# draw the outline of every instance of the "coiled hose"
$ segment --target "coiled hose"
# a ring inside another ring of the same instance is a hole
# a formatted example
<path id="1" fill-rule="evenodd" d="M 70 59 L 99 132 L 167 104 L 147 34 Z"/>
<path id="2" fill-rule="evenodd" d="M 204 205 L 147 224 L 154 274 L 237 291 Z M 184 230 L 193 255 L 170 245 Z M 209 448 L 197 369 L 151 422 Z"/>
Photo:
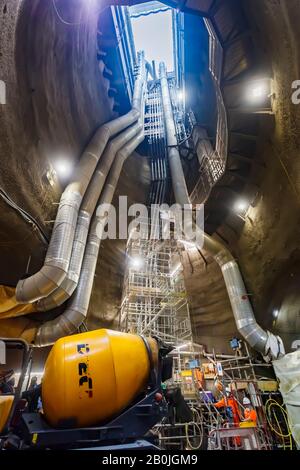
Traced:
<path id="1" fill-rule="evenodd" d="M 275 399 L 269 398 L 265 404 L 266 414 L 267 421 L 270 428 L 274 433 L 282 439 L 284 450 L 288 447 L 291 451 L 293 448 L 293 442 L 292 435 L 288 419 L 288 415 L 287 412 L 283 406 L 279 404 Z M 276 408 L 282 414 L 287 431 L 285 434 L 280 424 L 278 417 L 276 413 Z M 272 419 L 277 423 L 275 428 L 273 424 Z M 285 439 L 289 439 L 289 443 L 287 446 Z"/>
<path id="2" fill-rule="evenodd" d="M 203 441 L 204 434 L 203 423 L 199 412 L 196 408 L 192 407 L 191 408 L 192 413 L 193 412 L 194 416 L 194 420 L 190 422 L 185 424 L 185 428 L 186 440 L 188 445 L 191 450 L 196 450 L 201 448 Z M 198 430 L 199 434 L 199 442 L 196 447 L 191 442 L 189 434 L 189 427 L 193 425 L 194 433 L 198 432 L 194 430 L 197 430 Z"/>

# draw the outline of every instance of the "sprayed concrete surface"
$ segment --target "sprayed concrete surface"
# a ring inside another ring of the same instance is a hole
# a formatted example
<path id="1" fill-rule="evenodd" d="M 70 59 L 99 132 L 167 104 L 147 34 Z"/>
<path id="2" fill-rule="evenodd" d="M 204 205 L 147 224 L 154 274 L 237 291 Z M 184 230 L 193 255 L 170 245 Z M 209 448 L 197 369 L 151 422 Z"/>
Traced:
<path id="1" fill-rule="evenodd" d="M 15 202 L 34 217 L 49 237 L 61 192 L 67 181 L 54 178 L 53 187 L 47 178 L 47 171 L 52 168 L 56 159 L 65 158 L 75 165 L 88 141 L 99 126 L 113 117 L 113 99 L 108 96 L 109 82 L 103 75 L 97 59 L 97 26 L 99 7 L 95 2 L 88 4 L 81 1 L 65 1 L 59 4 L 61 16 L 72 25 L 63 23 L 54 10 L 51 2 L 33 0 L 8 2 L 0 0 L 0 77 L 7 84 L 7 103 L 0 108 L 0 148 L 1 162 L 0 185 Z M 13 286 L 24 275 L 36 272 L 43 262 L 47 246 L 27 222 L 0 198 L 1 219 L 0 224 L 0 282 Z M 121 295 L 125 242 L 104 241 L 101 249 L 90 307 L 92 328 L 96 328 L 112 322 L 117 313 Z M 147 160 L 134 153 L 126 162 L 117 192 L 129 196 L 130 202 L 143 201 L 148 193 L 149 174 Z M 53 314 L 45 313 L 42 318 L 47 319 Z M 33 314 L 34 319 L 40 319 L 40 314 Z"/>
<path id="2" fill-rule="evenodd" d="M 107 94 L 109 83 L 103 76 L 96 58 L 97 13 L 90 14 L 79 1 L 77 8 L 70 8 L 70 2 L 65 1 L 62 13 L 73 25 L 64 24 L 57 16 L 49 1 L 0 1 L 0 79 L 7 82 L 7 104 L 0 107 L 0 148 L 1 162 L 0 185 L 18 205 L 27 210 L 40 224 L 49 237 L 51 225 L 64 182 L 55 180 L 52 187 L 46 177 L 47 172 L 58 155 L 66 155 L 74 163 L 78 160 L 84 147 L 97 127 L 112 117 L 113 100 Z M 299 328 L 300 299 L 297 295 L 300 254 L 299 238 L 300 170 L 300 107 L 291 103 L 291 82 L 300 78 L 300 52 L 297 46 L 300 42 L 300 13 L 298 0 L 244 0 L 244 7 L 256 44 L 274 79 L 274 130 L 270 130 L 262 116 L 256 158 L 264 162 L 265 166 L 255 165 L 248 179 L 259 187 L 254 207 L 250 208 L 245 223 L 234 232 L 224 225 L 217 231 L 229 242 L 230 248 L 238 259 L 257 318 L 263 325 L 283 331 L 289 336 L 292 328 Z M 186 284 L 191 303 L 191 316 L 197 341 L 224 352 L 228 349 L 228 340 L 236 333 L 228 298 L 219 268 L 205 252 L 206 265 L 199 253 L 185 253 L 184 258 Z M 0 282 L 14 285 L 22 275 L 35 272 L 42 263 L 46 249 L 35 230 L 0 199 L 1 220 L 0 225 Z M 101 247 L 88 319 L 88 327 L 116 326 L 121 296 L 124 262 L 125 242 L 104 241 Z M 149 167 L 146 159 L 134 154 L 125 165 L 117 194 L 128 194 L 130 202 L 145 202 L 149 187 Z M 280 310 L 276 322 L 272 319 L 273 309 Z M 295 326 L 287 329 L 287 321 Z M 287 339 L 288 345 L 297 335 Z"/>
<path id="3" fill-rule="evenodd" d="M 283 334 L 287 350 L 291 350 L 292 342 L 300 338 L 300 301 L 298 293 L 299 289 L 300 233 L 300 106 L 294 105 L 291 100 L 292 90 L 291 85 L 294 80 L 300 79 L 300 52 L 297 46 L 300 42 L 300 17 L 299 2 L 295 0 L 282 1 L 278 0 L 246 0 L 243 5 L 253 32 L 253 36 L 267 68 L 272 71 L 274 82 L 274 97 L 273 101 L 274 121 L 274 129 L 270 131 L 270 127 L 265 117 L 261 116 L 256 160 L 264 163 L 265 168 L 261 165 L 255 165 L 248 181 L 258 186 L 258 193 L 254 207 L 250 207 L 244 224 L 238 224 L 239 229 L 235 232 L 224 225 L 217 231 L 229 242 L 230 248 L 238 260 L 257 319 L 264 326 Z M 209 258 L 207 271 L 203 262 L 198 256 L 193 275 L 189 271 L 189 263 L 185 263 L 186 282 L 191 299 L 191 311 L 196 337 L 209 346 L 217 343 L 217 349 L 225 350 L 228 346 L 227 337 L 236 333 L 230 306 L 222 277 L 216 264 L 212 269 Z M 236 217 L 233 213 L 227 221 L 231 223 Z M 276 322 L 273 316 L 278 308 L 279 312 Z"/>

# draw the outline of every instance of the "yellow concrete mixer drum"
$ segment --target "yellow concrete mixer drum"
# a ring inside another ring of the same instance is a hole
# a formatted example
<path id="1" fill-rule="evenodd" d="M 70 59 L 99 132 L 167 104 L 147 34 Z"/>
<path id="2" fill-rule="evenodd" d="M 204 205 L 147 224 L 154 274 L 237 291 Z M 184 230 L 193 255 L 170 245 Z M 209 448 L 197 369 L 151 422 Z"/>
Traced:
<path id="1" fill-rule="evenodd" d="M 104 329 L 94 331 L 62 338 L 55 343 L 46 361 L 44 376 L 42 382 L 42 402 L 46 420 L 54 427 L 80 427 L 96 425 L 105 421 L 117 414 L 129 405 L 132 400 L 145 389 L 148 383 L 151 365 L 157 365 L 158 359 L 158 347 L 155 339 L 150 338 L 145 340 L 140 336 Z"/>

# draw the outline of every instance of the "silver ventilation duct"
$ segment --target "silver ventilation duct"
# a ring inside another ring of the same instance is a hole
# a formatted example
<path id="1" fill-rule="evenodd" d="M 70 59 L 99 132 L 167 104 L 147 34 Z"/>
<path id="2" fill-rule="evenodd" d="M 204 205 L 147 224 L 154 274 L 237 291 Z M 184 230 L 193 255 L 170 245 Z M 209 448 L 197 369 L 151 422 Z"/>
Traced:
<path id="1" fill-rule="evenodd" d="M 82 200 L 96 167 L 109 139 L 128 127 L 139 119 L 140 113 L 141 92 L 143 85 L 143 79 L 136 80 L 131 111 L 125 115 L 105 124 L 98 129 L 85 150 L 74 172 L 73 179 L 62 194 L 58 210 L 44 264 L 40 271 L 29 277 L 18 282 L 16 289 L 16 298 L 19 303 L 31 303 L 46 297 L 56 290 L 61 284 L 67 275 L 72 251 L 79 210 Z M 140 68 L 144 69 L 144 58 L 142 54 L 140 56 Z M 86 220 L 81 219 L 81 225 L 86 226 Z"/>
<path id="2" fill-rule="evenodd" d="M 124 145 L 138 133 L 140 129 L 140 125 L 136 123 L 109 142 L 105 151 L 99 163 L 86 192 L 79 212 L 68 273 L 58 288 L 51 294 L 47 297 L 38 301 L 36 305 L 38 311 L 47 311 L 61 305 L 70 298 L 77 286 L 81 268 L 91 218 L 93 214 L 105 182 L 105 180 L 117 153 Z"/>
<path id="3" fill-rule="evenodd" d="M 34 343 L 35 346 L 44 346 L 52 344 L 62 336 L 74 333 L 86 318 L 88 310 L 94 279 L 101 240 L 101 235 L 103 232 L 108 218 L 99 218 L 96 213 L 93 218 L 84 255 L 78 286 L 65 312 L 59 317 L 51 321 L 46 322 L 38 329 Z M 144 140 L 144 134 L 143 125 L 141 125 L 141 129 L 138 135 L 131 140 L 125 147 L 118 152 L 109 174 L 106 184 L 100 199 L 99 204 L 110 204 L 112 200 L 115 190 L 124 162 L 127 158 L 137 147 Z"/>
<path id="4" fill-rule="evenodd" d="M 214 239 L 206 233 L 202 234 L 202 230 L 198 227 L 194 227 L 194 229 L 200 231 L 204 238 L 204 243 L 203 248 L 210 253 L 221 268 L 234 316 L 237 328 L 239 332 L 250 345 L 264 356 L 270 359 L 276 359 L 284 354 L 284 347 L 281 338 L 272 334 L 271 332 L 263 330 L 256 322 L 252 307 L 237 263 L 227 248 L 222 244 Z M 166 132 L 168 151 L 168 155 L 175 201 L 183 207 L 185 204 L 191 207 L 191 202 L 188 193 L 177 144 L 177 140 L 166 70 L 164 62 L 159 64 L 160 80 Z M 193 227 L 185 226 L 186 232 L 190 234 Z"/>
<path id="5" fill-rule="evenodd" d="M 52 344 L 61 337 L 76 332 L 79 327 L 85 319 L 87 314 L 91 295 L 101 240 L 101 236 L 107 222 L 107 218 L 102 219 L 96 211 L 93 217 L 83 258 L 78 285 L 64 313 L 57 318 L 53 320 L 46 322 L 38 328 L 34 342 L 34 345 L 40 347 Z M 142 65 L 141 79 L 138 84 L 140 96 L 139 107 L 142 110 L 136 131 L 136 135 L 117 152 L 107 178 L 98 204 L 110 204 L 113 198 L 114 193 L 125 161 L 144 139 L 144 89 L 146 81 L 146 74 Z"/>

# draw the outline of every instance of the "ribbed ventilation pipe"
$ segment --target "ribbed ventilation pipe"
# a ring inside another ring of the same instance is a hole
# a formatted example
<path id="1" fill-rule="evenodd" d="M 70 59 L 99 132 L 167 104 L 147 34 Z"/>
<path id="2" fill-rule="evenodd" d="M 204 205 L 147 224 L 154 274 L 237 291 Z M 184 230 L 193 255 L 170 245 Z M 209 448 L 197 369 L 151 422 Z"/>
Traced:
<path id="1" fill-rule="evenodd" d="M 248 343 L 252 347 L 266 357 L 273 359 L 280 357 L 284 354 L 284 347 L 281 338 L 272 334 L 271 332 L 263 330 L 256 322 L 251 304 L 237 263 L 227 248 L 221 243 L 217 241 L 207 234 L 202 232 L 200 227 L 193 227 L 193 223 L 191 220 L 190 227 L 186 224 L 186 233 L 192 233 L 191 230 L 199 231 L 197 239 L 204 238 L 204 243 L 203 248 L 210 253 L 221 268 L 234 316 L 237 328 L 239 332 Z M 168 149 L 168 156 L 174 194 L 176 203 L 182 206 L 187 205 L 191 208 L 191 203 L 187 189 L 183 170 L 177 144 L 177 138 L 167 77 L 166 69 L 164 63 L 160 63 L 160 78 L 163 108 Z"/>
<path id="2" fill-rule="evenodd" d="M 79 210 L 83 198 L 99 160 L 104 150 L 109 139 L 128 127 L 139 119 L 140 115 L 141 92 L 143 85 L 143 78 L 141 73 L 135 84 L 134 93 L 131 111 L 125 115 L 105 124 L 98 129 L 85 150 L 74 172 L 73 181 L 70 183 L 62 194 L 44 264 L 40 271 L 29 277 L 18 282 L 16 289 L 16 298 L 19 303 L 31 303 L 46 297 L 56 290 L 62 283 L 68 274 Z M 81 214 L 80 224 L 84 234 L 88 222 L 85 214 Z M 144 64 L 144 58 L 141 53 L 139 62 Z M 79 238 L 82 234 L 77 234 Z"/>
<path id="3" fill-rule="evenodd" d="M 101 218 L 96 214 L 93 218 L 84 255 L 79 281 L 77 288 L 65 312 L 59 317 L 42 325 L 38 329 L 34 343 L 35 346 L 44 346 L 52 344 L 60 337 L 74 333 L 86 318 L 88 310 L 93 285 L 97 262 L 101 241 L 101 235 L 103 232 L 108 218 Z M 100 199 L 99 204 L 111 204 L 116 187 L 124 162 L 127 158 L 137 147 L 144 140 L 144 130 L 142 129 L 137 136 L 132 139 L 125 147 L 118 152 L 109 174 L 106 184 Z"/>
<path id="4" fill-rule="evenodd" d="M 94 279 L 101 241 L 101 236 L 103 232 L 107 221 L 107 217 L 102 217 L 96 212 L 93 217 L 84 254 L 78 285 L 64 313 L 57 318 L 53 320 L 46 322 L 38 328 L 36 336 L 33 344 L 40 347 L 52 344 L 60 337 L 74 333 L 86 318 L 88 310 Z M 124 162 L 133 152 L 144 139 L 144 88 L 146 81 L 144 78 L 141 91 L 141 99 L 140 106 L 142 110 L 138 125 L 137 134 L 118 151 L 107 178 L 99 201 L 99 205 L 106 204 L 111 204 Z"/>
<path id="5" fill-rule="evenodd" d="M 116 137 L 109 143 L 101 159 L 89 185 L 83 200 L 78 217 L 73 246 L 70 263 L 67 275 L 60 286 L 49 296 L 37 302 L 36 306 L 38 311 L 45 311 L 53 309 L 61 305 L 70 298 L 77 286 L 87 239 L 88 231 L 90 225 L 90 221 L 93 214 L 105 182 L 105 180 L 117 153 L 128 142 L 140 131 L 140 124 L 136 123 Z"/>
<path id="6" fill-rule="evenodd" d="M 61 284 L 52 294 L 36 303 L 36 309 L 39 311 L 45 311 L 53 309 L 61 305 L 69 299 L 77 287 L 78 282 L 91 218 L 96 206 L 109 171 L 117 153 L 128 142 L 140 131 L 140 122 L 138 121 L 109 142 L 99 163 L 94 173 L 83 200 L 78 217 L 70 263 L 67 275 Z M 144 56 L 140 53 L 139 68 L 139 72 L 135 82 L 133 102 L 137 110 L 141 107 L 143 84 L 145 80 L 145 63 Z"/>

